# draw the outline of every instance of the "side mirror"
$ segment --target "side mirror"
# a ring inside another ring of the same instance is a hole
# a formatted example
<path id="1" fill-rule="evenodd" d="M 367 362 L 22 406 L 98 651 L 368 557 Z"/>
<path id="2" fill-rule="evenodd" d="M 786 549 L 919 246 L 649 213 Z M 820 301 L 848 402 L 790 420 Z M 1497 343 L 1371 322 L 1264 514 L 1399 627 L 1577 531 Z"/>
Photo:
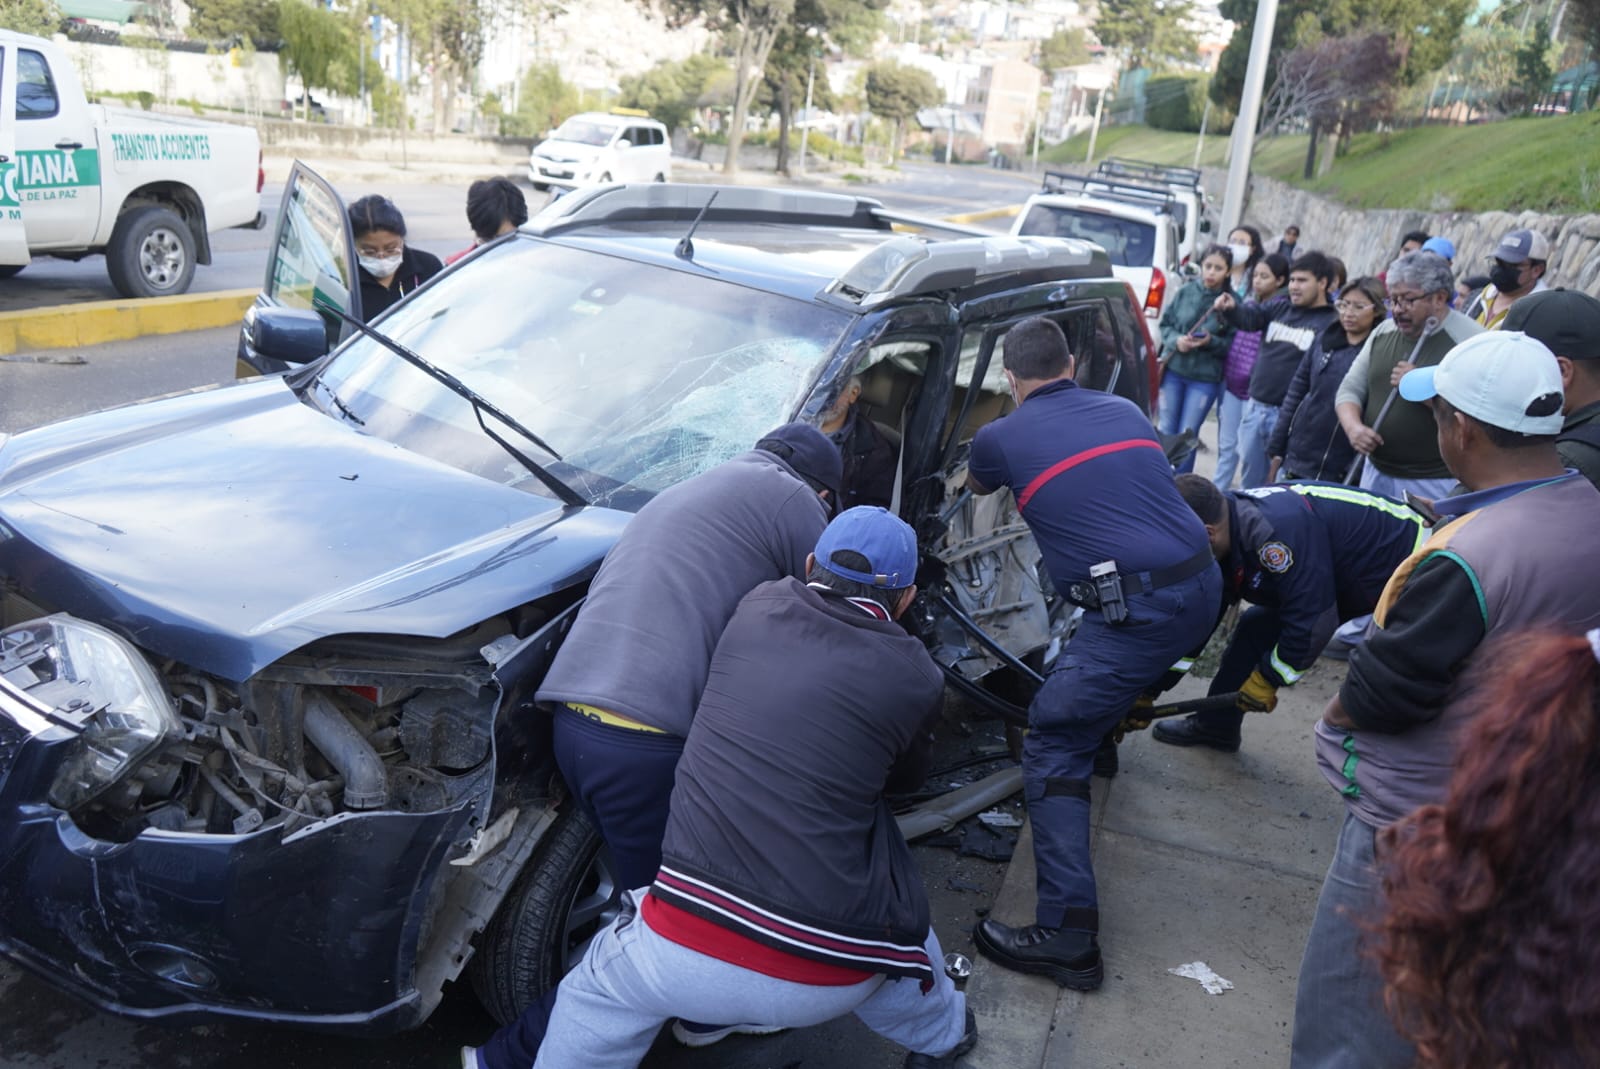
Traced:
<path id="1" fill-rule="evenodd" d="M 620 150 L 626 150 L 634 146 L 631 140 L 627 138 L 619 138 L 616 143 L 616 148 Z"/>
<path id="2" fill-rule="evenodd" d="M 260 356 L 293 364 L 303 364 L 321 358 L 329 350 L 327 325 L 321 315 L 311 310 L 288 308 L 258 309 L 248 327 L 251 348 Z"/>

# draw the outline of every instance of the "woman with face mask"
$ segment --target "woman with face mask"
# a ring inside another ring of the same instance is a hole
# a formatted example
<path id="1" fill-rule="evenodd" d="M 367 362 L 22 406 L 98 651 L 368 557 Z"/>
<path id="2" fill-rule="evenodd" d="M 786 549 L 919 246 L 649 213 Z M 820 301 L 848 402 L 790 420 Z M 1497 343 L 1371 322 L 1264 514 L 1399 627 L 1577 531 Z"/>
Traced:
<path id="1" fill-rule="evenodd" d="M 1230 253 L 1229 289 L 1240 302 L 1249 299 L 1253 290 L 1255 268 L 1265 254 L 1259 230 L 1253 226 L 1241 225 L 1230 231 L 1227 247 Z"/>
<path id="2" fill-rule="evenodd" d="M 370 321 L 441 271 L 444 266 L 436 256 L 410 246 L 405 242 L 406 228 L 403 216 L 393 202 L 379 195 L 370 195 L 353 202 L 349 208 L 349 217 L 358 260 L 363 319 Z"/>

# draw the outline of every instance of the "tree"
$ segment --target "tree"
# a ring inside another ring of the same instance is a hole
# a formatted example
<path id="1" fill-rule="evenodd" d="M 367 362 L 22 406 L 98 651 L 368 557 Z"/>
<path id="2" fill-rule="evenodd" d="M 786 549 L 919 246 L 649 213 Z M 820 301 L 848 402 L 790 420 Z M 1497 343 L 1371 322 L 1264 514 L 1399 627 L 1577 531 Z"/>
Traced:
<path id="1" fill-rule="evenodd" d="M 727 60 L 703 54 L 696 54 L 682 61 L 662 61 L 643 73 L 621 79 L 618 103 L 622 106 L 637 108 L 647 111 L 672 131 L 690 122 L 701 103 L 707 85 L 713 74 L 728 70 Z"/>
<path id="2" fill-rule="evenodd" d="M 516 113 L 502 120 L 502 132 L 508 135 L 542 137 L 568 117 L 582 109 L 578 89 L 564 80 L 555 63 L 533 65 L 525 74 L 522 81 Z"/>
<path id="3" fill-rule="evenodd" d="M 899 159 L 904 120 L 914 117 L 918 110 L 941 102 L 942 95 L 932 75 L 921 68 L 905 66 L 890 61 L 875 63 L 867 69 L 865 89 L 868 107 L 874 115 L 894 120 L 894 134 L 891 150 L 891 159 Z"/>
<path id="4" fill-rule="evenodd" d="M 724 172 L 730 174 L 737 172 L 737 159 L 751 102 L 760 87 L 768 58 L 779 35 L 795 10 L 796 0 L 666 0 L 671 23 L 680 24 L 702 17 L 711 28 L 725 32 L 733 40 L 735 82 Z"/>
<path id="5" fill-rule="evenodd" d="M 282 58 L 290 70 L 302 82 L 304 115 L 308 118 L 312 88 L 335 88 L 334 74 L 339 64 L 354 64 L 357 51 L 356 42 L 347 19 L 330 11 L 315 7 L 303 0 L 282 0 L 279 12 L 279 28 L 283 38 Z"/>
<path id="6" fill-rule="evenodd" d="M 45 37 L 55 33 L 61 24 L 63 17 L 54 0 L 0 0 L 0 27 L 22 33 Z"/>
<path id="7" fill-rule="evenodd" d="M 276 40 L 280 37 L 278 24 L 279 0 L 193 0 L 188 33 L 190 37 L 223 42 L 241 41 L 264 42 Z"/>
<path id="8" fill-rule="evenodd" d="M 779 115 L 776 170 L 789 173 L 789 133 L 795 110 L 804 98 L 805 86 L 827 48 L 836 48 L 848 55 L 868 54 L 883 23 L 882 10 L 887 0 L 796 0 L 795 16 L 780 34 L 770 55 L 763 80 L 765 99 Z M 813 106 L 832 108 L 831 94 L 824 71 L 813 87 Z"/>
<path id="9" fill-rule="evenodd" d="M 1091 56 L 1086 35 L 1081 28 L 1058 30 L 1042 42 L 1039 50 L 1038 65 L 1049 76 L 1062 69 L 1091 62 Z"/>
<path id="10" fill-rule="evenodd" d="M 1093 28 L 1103 45 L 1125 55 L 1131 68 L 1156 68 L 1190 59 L 1197 52 L 1198 39 L 1190 24 L 1192 6 L 1189 0 L 1102 0 L 1098 19 Z"/>
<path id="11" fill-rule="evenodd" d="M 1357 125 L 1367 125 L 1393 111 L 1394 86 L 1389 75 L 1397 63 L 1390 37 L 1383 32 L 1356 36 L 1322 38 L 1288 51 L 1278 66 L 1275 80 L 1263 103 L 1261 129 L 1283 131 L 1303 123 L 1309 126 L 1310 139 L 1304 173 L 1307 180 L 1315 175 L 1319 131 L 1332 131 L 1344 138 Z"/>
<path id="12" fill-rule="evenodd" d="M 1568 0 L 1567 15 L 1579 39 L 1587 45 L 1592 58 L 1600 59 L 1600 0 Z"/>

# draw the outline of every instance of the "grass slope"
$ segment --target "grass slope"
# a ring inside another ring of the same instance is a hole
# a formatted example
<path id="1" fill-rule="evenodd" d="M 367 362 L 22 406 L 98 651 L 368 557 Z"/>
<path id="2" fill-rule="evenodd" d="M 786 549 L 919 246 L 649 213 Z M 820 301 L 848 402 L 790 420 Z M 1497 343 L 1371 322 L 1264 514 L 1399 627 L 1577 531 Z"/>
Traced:
<path id="1" fill-rule="evenodd" d="M 1566 116 L 1516 119 L 1467 127 L 1435 126 L 1355 137 L 1349 152 L 1338 159 L 1330 173 L 1308 183 L 1301 180 L 1306 143 L 1305 136 L 1258 139 L 1253 164 L 1261 172 L 1362 208 L 1404 208 L 1443 211 L 1531 210 L 1576 214 L 1600 211 L 1600 111 Z M 1117 155 L 1175 164 L 1192 165 L 1197 136 L 1142 127 L 1111 127 L 1101 130 L 1094 157 Z M 1088 137 L 1080 136 L 1051 149 L 1045 156 L 1053 162 L 1083 163 Z M 1224 166 L 1226 137 L 1207 135 L 1201 156 L 1202 165 Z"/>

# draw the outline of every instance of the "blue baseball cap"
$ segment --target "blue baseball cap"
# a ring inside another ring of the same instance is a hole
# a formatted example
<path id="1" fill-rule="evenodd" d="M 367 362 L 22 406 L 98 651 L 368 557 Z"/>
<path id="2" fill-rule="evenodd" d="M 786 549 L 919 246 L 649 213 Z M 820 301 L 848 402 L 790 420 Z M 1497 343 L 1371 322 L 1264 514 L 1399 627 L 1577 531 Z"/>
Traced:
<path id="1" fill-rule="evenodd" d="M 916 539 L 911 527 L 881 506 L 856 506 L 841 513 L 828 526 L 818 540 L 814 552 L 818 565 L 839 576 L 867 585 L 893 590 L 904 589 L 914 584 L 918 561 Z M 868 561 L 868 570 L 859 570 L 840 563 L 833 558 L 840 551 L 853 551 Z"/>
<path id="2" fill-rule="evenodd" d="M 1435 236 L 1430 238 L 1421 246 L 1421 250 L 1434 253 L 1447 260 L 1453 261 L 1457 252 L 1452 241 L 1446 237 L 1440 236 Z"/>

